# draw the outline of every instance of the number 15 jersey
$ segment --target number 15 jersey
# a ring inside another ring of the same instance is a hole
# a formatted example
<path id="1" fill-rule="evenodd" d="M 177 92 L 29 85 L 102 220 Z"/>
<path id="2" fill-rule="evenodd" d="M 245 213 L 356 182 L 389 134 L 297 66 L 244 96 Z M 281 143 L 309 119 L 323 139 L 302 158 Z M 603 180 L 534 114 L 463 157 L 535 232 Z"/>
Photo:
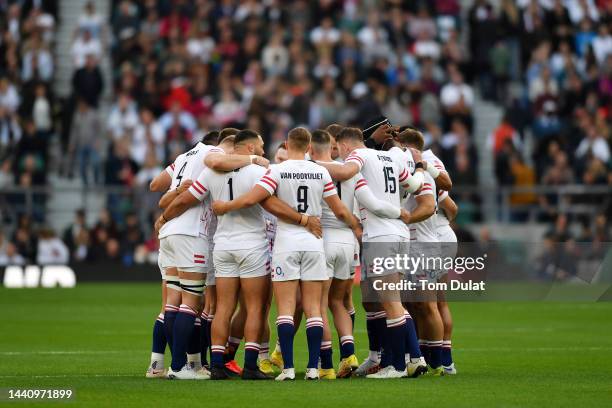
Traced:
<path id="1" fill-rule="evenodd" d="M 378 199 L 387 201 L 397 207 L 401 207 L 401 197 L 400 186 L 403 186 L 410 175 L 405 162 L 396 158 L 387 152 L 366 148 L 354 149 L 344 162 L 357 164 L 363 177 L 374 194 Z M 410 238 L 409 228 L 399 219 L 382 218 L 364 208 L 361 213 L 364 229 L 364 241 L 379 236 L 393 235 Z"/>
<path id="2" fill-rule="evenodd" d="M 287 160 L 282 163 L 271 167 L 257 184 L 272 194 L 276 193 L 278 197 L 298 212 L 313 216 L 320 217 L 322 213 L 322 202 L 323 198 L 338 194 L 327 169 L 313 162 L 302 160 Z M 287 223 L 279 219 L 274 247 L 274 253 L 301 251 L 313 251 L 324 252 L 323 240 L 317 238 L 301 226 Z"/>

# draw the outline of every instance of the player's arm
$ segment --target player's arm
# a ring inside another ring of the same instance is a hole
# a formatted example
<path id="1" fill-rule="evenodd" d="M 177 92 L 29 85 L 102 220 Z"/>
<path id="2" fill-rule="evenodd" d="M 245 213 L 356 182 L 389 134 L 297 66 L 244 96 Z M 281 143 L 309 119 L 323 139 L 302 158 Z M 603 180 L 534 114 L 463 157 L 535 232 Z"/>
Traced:
<path id="1" fill-rule="evenodd" d="M 177 217 L 184 213 L 188 209 L 197 205 L 209 194 L 208 189 L 203 184 L 205 179 L 206 168 L 193 183 L 189 183 L 190 185 L 172 201 L 159 217 L 155 224 L 155 230 L 158 231 L 164 224 L 172 219 Z M 181 188 L 185 183 L 184 181 L 179 188 Z"/>
<path id="2" fill-rule="evenodd" d="M 355 196 L 359 204 L 377 216 L 383 218 L 395 219 L 399 218 L 406 224 L 410 223 L 411 217 L 410 213 L 405 209 L 397 207 L 386 201 L 378 199 L 367 185 L 365 179 L 362 179 L 356 183 Z"/>
<path id="3" fill-rule="evenodd" d="M 204 160 L 204 164 L 211 169 L 222 172 L 232 171 L 233 170 L 244 167 L 251 164 L 256 164 L 265 167 L 269 167 L 269 160 L 257 155 L 249 155 L 227 154 L 220 152 L 212 152 L 207 154 Z"/>
<path id="4" fill-rule="evenodd" d="M 301 225 L 318 238 L 322 238 L 322 231 L 319 217 L 309 216 L 296 211 L 283 201 L 274 195 L 270 195 L 267 199 L 263 200 L 260 204 L 265 210 L 274 215 L 279 219 L 290 224 Z"/>
<path id="5" fill-rule="evenodd" d="M 435 181 L 436 186 L 438 190 L 442 190 L 449 191 L 452 189 L 452 182 L 448 173 L 444 170 L 431 162 L 423 161 L 423 165 L 425 166 L 425 170 L 430 174 Z"/>
<path id="6" fill-rule="evenodd" d="M 264 188 L 257 184 L 248 192 L 231 201 L 223 201 L 217 200 L 212 203 L 212 208 L 215 214 L 219 216 L 229 212 L 247 208 L 260 203 L 267 198 L 270 197 L 270 193 Z"/>
<path id="7" fill-rule="evenodd" d="M 331 210 L 337 218 L 347 224 L 358 238 L 362 237 L 361 236 L 361 226 L 357 220 L 340 199 L 336 193 L 323 198 Z"/>
<path id="8" fill-rule="evenodd" d="M 339 181 L 345 181 L 353 177 L 360 171 L 361 167 L 358 163 L 354 161 L 357 159 L 351 159 L 350 155 L 342 165 L 320 162 L 316 163 L 326 168 L 330 174 L 333 179 Z"/>
<path id="9" fill-rule="evenodd" d="M 162 192 L 167 191 L 170 187 L 172 179 L 172 173 L 174 169 L 174 164 L 172 164 L 158 174 L 150 183 L 149 188 L 151 192 Z"/>
<path id="10" fill-rule="evenodd" d="M 435 212 L 436 205 L 435 200 L 433 194 L 423 194 L 421 193 L 415 197 L 417 205 L 415 209 L 411 212 L 410 223 L 415 223 L 423 221 L 427 219 L 432 216 Z M 428 187 L 426 185 L 422 188 L 426 189 Z M 430 191 L 432 189 L 429 187 Z"/>
<path id="11" fill-rule="evenodd" d="M 173 190 L 167 191 L 160 199 L 158 204 L 160 208 L 165 209 L 180 195 L 189 188 L 192 184 L 192 180 L 187 179 L 183 181 L 179 187 Z"/>
<path id="12" fill-rule="evenodd" d="M 443 210 L 447 218 L 451 221 L 455 219 L 458 213 L 458 206 L 451 197 L 446 194 L 446 197 L 441 200 L 438 204 L 439 208 Z"/>

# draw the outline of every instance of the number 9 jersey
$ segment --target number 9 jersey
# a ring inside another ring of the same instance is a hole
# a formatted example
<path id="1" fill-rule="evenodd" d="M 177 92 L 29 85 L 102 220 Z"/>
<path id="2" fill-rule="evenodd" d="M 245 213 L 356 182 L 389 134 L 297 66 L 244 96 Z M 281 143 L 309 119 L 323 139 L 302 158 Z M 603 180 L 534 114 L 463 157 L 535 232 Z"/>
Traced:
<path id="1" fill-rule="evenodd" d="M 302 160 L 287 160 L 282 163 L 271 167 L 257 184 L 267 190 L 271 195 L 276 193 L 278 197 L 298 212 L 313 216 L 320 217 L 322 213 L 322 202 L 323 198 L 338 194 L 327 169 L 313 162 Z M 323 240 L 317 238 L 301 226 L 286 223 L 279 219 L 277 226 L 274 253 L 297 251 L 313 251 L 324 252 Z"/>

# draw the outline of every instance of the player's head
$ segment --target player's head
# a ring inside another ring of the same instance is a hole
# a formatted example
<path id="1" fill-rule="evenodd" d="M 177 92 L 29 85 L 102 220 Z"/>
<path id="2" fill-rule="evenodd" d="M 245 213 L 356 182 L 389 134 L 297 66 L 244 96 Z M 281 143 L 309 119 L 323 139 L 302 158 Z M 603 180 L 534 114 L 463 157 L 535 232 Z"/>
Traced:
<path id="1" fill-rule="evenodd" d="M 285 141 L 278 146 L 274 155 L 274 163 L 281 163 L 287 160 L 288 156 Z"/>
<path id="2" fill-rule="evenodd" d="M 225 128 L 220 131 L 218 139 L 218 143 L 221 144 L 224 139 L 230 136 L 235 136 L 239 131 L 239 129 L 228 127 L 229 128 Z"/>
<path id="3" fill-rule="evenodd" d="M 424 145 L 424 138 L 422 133 L 417 129 L 411 127 L 407 127 L 401 131 L 397 137 L 397 140 L 402 146 L 414 148 L 420 151 L 423 151 Z"/>
<path id="4" fill-rule="evenodd" d="M 311 141 L 310 154 L 313 159 L 318 160 L 329 160 L 331 157 L 331 142 L 332 138 L 328 132 L 324 130 L 316 130 L 312 132 Z"/>
<path id="5" fill-rule="evenodd" d="M 351 127 L 346 127 L 337 135 L 336 139 L 338 146 L 340 157 L 345 160 L 351 152 L 357 148 L 363 147 L 363 135 L 360 129 Z"/>
<path id="6" fill-rule="evenodd" d="M 218 143 L 218 141 L 220 133 L 219 131 L 211 131 L 206 133 L 203 137 L 201 141 L 204 145 L 209 145 L 216 146 Z"/>
<path id="7" fill-rule="evenodd" d="M 342 131 L 343 128 L 344 127 L 338 124 L 331 124 L 327 126 L 325 130 L 334 138 Z"/>
<path id="8" fill-rule="evenodd" d="M 219 147 L 227 154 L 231 154 L 234 152 L 234 148 L 235 136 L 233 135 L 229 135 L 220 142 L 218 146 Z"/>
<path id="9" fill-rule="evenodd" d="M 238 154 L 245 154 L 263 156 L 264 152 L 264 144 L 263 140 L 260 135 L 256 132 L 250 129 L 246 129 L 238 132 L 235 137 L 234 142 L 234 151 Z"/>
<path id="10" fill-rule="evenodd" d="M 289 131 L 287 141 L 287 148 L 288 152 L 306 153 L 309 149 L 311 142 L 311 135 L 309 131 L 305 128 L 301 127 L 297 127 Z"/>

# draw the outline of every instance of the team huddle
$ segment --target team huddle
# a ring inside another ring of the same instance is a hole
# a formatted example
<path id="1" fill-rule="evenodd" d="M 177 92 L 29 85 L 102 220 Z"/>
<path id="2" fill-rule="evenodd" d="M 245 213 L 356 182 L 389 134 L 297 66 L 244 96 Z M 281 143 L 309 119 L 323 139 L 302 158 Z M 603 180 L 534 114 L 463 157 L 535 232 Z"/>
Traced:
<path id="1" fill-rule="evenodd" d="M 374 280 L 392 284 L 404 279 L 434 281 L 447 280 L 447 271 L 421 269 L 408 274 L 393 268 L 381 271 L 373 268 L 375 259 L 399 254 L 455 257 L 457 240 L 448 222 L 457 215 L 457 207 L 447 192 L 453 187 L 442 162 L 429 150 L 423 151 L 423 135 L 413 127 L 392 127 L 386 118 L 377 118 L 362 129 L 331 125 L 325 130 L 292 129 L 274 157 L 274 165 L 264 158 L 264 141 L 256 131 L 229 128 L 207 134 L 202 141 L 180 156 L 151 182 L 151 190 L 165 193 L 158 204 L 164 211 L 154 225 L 160 240 L 159 265 L 162 276 L 162 310 L 154 324 L 151 362 L 146 376 L 150 378 L 220 380 L 238 376 L 245 380 L 295 380 L 293 340 L 304 317 L 308 350 L 305 380 L 332 379 L 359 376 L 377 379 L 457 374 L 451 355 L 452 318 L 442 292 L 413 297 L 393 290 L 380 293 L 372 290 Z M 362 299 L 368 335 L 369 355 L 360 365 L 356 355 L 353 333 L 355 318 L 352 293 L 355 271 L 360 266 Z M 276 307 L 277 342 L 273 353 L 269 351 L 270 332 L 269 317 L 272 301 Z M 337 370 L 332 357 L 332 323 L 337 332 L 340 354 Z M 237 349 L 244 340 L 244 363 L 241 368 L 235 360 Z M 163 362 L 167 344 L 173 358 L 167 370 Z"/>

